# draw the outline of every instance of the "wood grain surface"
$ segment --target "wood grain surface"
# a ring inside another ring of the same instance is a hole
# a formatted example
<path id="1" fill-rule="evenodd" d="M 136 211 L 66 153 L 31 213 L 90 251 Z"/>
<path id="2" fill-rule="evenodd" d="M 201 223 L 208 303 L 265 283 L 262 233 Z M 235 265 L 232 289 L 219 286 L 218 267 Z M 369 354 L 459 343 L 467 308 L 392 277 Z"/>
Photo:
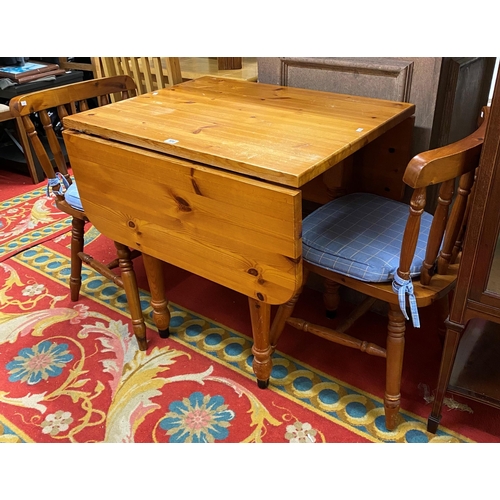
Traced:
<path id="1" fill-rule="evenodd" d="M 71 129 L 138 146 L 234 172 L 293 187 L 301 186 L 412 115 L 415 107 L 411 104 L 339 94 L 211 77 L 205 77 L 179 85 L 136 97 L 112 105 L 65 118 L 64 123 L 66 129 Z"/>
<path id="2" fill-rule="evenodd" d="M 302 282 L 301 200 L 300 191 L 267 183 L 152 152 L 71 131 L 63 131 L 64 138 L 85 212 L 98 230 L 113 239 L 148 254 L 262 301 L 272 304 L 283 303 L 292 297 Z"/>

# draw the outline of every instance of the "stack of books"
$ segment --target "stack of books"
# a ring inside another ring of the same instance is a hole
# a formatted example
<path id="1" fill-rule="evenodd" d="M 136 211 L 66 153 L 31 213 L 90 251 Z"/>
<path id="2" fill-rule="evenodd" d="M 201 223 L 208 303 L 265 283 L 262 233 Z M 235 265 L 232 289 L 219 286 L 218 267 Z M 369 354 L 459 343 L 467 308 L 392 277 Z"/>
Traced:
<path id="1" fill-rule="evenodd" d="M 56 76 L 65 73 L 65 70 L 60 68 L 58 64 L 34 61 L 24 62 L 24 65 L 14 66 L 0 66 L 0 78 L 8 78 L 14 82 L 20 84 L 29 82 L 50 76 Z"/>

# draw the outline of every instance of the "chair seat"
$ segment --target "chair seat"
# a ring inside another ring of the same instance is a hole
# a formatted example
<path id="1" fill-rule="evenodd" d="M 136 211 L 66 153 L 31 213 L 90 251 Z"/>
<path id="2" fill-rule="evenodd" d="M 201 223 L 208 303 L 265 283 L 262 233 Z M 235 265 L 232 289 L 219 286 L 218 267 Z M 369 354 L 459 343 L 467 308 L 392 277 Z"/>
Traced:
<path id="1" fill-rule="evenodd" d="M 76 184 L 74 181 L 67 189 L 64 195 L 65 201 L 73 208 L 80 211 L 84 211 Z"/>
<path id="2" fill-rule="evenodd" d="M 399 265 L 402 239 L 409 213 L 409 205 L 372 194 L 362 193 L 354 193 L 336 199 L 319 208 L 303 220 L 303 260 L 328 270 L 366 282 L 380 282 L 391 281 Z M 433 216 L 424 211 L 421 221 L 421 226 L 414 258 L 410 270 L 411 277 L 419 275 L 425 255 L 427 241 Z"/>

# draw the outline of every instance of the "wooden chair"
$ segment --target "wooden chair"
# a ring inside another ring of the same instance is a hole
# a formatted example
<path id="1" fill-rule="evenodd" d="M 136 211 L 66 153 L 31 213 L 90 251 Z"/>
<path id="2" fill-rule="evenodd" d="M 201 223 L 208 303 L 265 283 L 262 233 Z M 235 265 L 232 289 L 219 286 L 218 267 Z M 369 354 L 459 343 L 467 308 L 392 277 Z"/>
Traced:
<path id="1" fill-rule="evenodd" d="M 334 318 L 339 304 L 339 287 L 344 285 L 365 295 L 365 300 L 354 309 L 345 321 L 334 329 L 308 323 L 303 319 L 292 317 L 293 310 L 301 291 L 286 304 L 279 307 L 271 329 L 271 343 L 274 349 L 285 324 L 366 353 L 386 358 L 386 383 L 384 400 L 386 429 L 392 430 L 397 426 L 400 403 L 400 391 L 404 349 L 405 322 L 408 318 L 407 309 L 409 305 L 414 327 L 419 327 L 418 309 L 438 301 L 440 321 L 444 322 L 448 314 L 448 294 L 455 285 L 468 196 L 473 185 L 475 170 L 478 165 L 489 109 L 483 108 L 483 120 L 478 129 L 469 136 L 455 143 L 419 154 L 409 161 L 402 180 L 413 189 L 408 215 L 408 205 L 372 194 L 356 193 L 338 198 L 322 206 L 306 217 L 303 222 L 303 250 L 304 284 L 309 271 L 319 274 L 325 279 L 324 301 L 328 317 Z M 361 315 L 368 311 L 378 299 L 388 303 L 388 329 L 385 348 L 344 333 Z M 439 203 L 433 216 L 424 211 L 426 200 L 426 187 L 440 183 Z M 452 204 L 456 183 L 458 182 L 457 196 Z"/>
<path id="2" fill-rule="evenodd" d="M 58 60 L 59 67 L 66 70 L 72 70 L 87 71 L 92 73 L 94 78 L 97 78 L 98 76 L 96 73 L 96 66 L 95 66 L 97 58 L 90 58 L 90 62 L 88 63 L 77 62 L 69 61 L 67 57 L 59 57 Z"/>
<path id="3" fill-rule="evenodd" d="M 103 57 L 98 59 L 94 64 L 98 75 L 106 76 L 123 75 L 129 75 L 136 82 L 138 95 L 177 84 L 182 82 L 181 72 L 179 58 L 175 57 Z"/>
<path id="4" fill-rule="evenodd" d="M 147 350 L 146 330 L 139 299 L 139 293 L 131 259 L 140 253 L 131 251 L 125 245 L 115 242 L 118 258 L 107 265 L 103 264 L 84 253 L 84 226 L 89 221 L 82 206 L 76 184 L 68 173 L 67 162 L 62 148 L 63 140 L 57 137 L 52 123 L 51 114 L 55 108 L 60 120 L 69 114 L 89 109 L 89 99 L 97 99 L 98 105 L 108 104 L 110 94 L 119 95 L 126 98 L 137 89 L 134 81 L 129 76 L 115 76 L 113 77 L 90 80 L 14 97 L 9 104 L 12 116 L 21 118 L 37 157 L 48 179 L 47 192 L 51 188 L 56 198 L 56 204 L 59 209 L 72 217 L 71 262 L 70 290 L 72 301 L 78 301 L 81 284 L 82 261 L 118 285 L 125 289 L 131 315 L 133 328 L 140 350 Z M 33 122 L 33 113 L 37 113 L 45 133 L 46 138 L 40 137 Z M 120 276 L 116 275 L 111 269 L 120 267 Z M 168 330 L 159 333 L 168 336 Z M 56 174 L 53 162 L 57 168 Z M 99 186 L 98 179 L 95 186 Z"/>

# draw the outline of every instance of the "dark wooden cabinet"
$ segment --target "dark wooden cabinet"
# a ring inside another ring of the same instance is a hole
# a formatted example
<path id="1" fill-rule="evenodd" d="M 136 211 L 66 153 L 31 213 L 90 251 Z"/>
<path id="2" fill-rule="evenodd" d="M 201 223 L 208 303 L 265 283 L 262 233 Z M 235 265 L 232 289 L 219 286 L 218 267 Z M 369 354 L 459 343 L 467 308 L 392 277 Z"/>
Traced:
<path id="1" fill-rule="evenodd" d="M 428 422 L 428 431 L 435 432 L 440 421 L 442 403 L 446 390 L 500 408 L 500 204 L 500 75 L 496 81 L 489 119 L 474 191 L 474 196 L 453 300 L 448 320 L 445 344 L 433 409 Z"/>

